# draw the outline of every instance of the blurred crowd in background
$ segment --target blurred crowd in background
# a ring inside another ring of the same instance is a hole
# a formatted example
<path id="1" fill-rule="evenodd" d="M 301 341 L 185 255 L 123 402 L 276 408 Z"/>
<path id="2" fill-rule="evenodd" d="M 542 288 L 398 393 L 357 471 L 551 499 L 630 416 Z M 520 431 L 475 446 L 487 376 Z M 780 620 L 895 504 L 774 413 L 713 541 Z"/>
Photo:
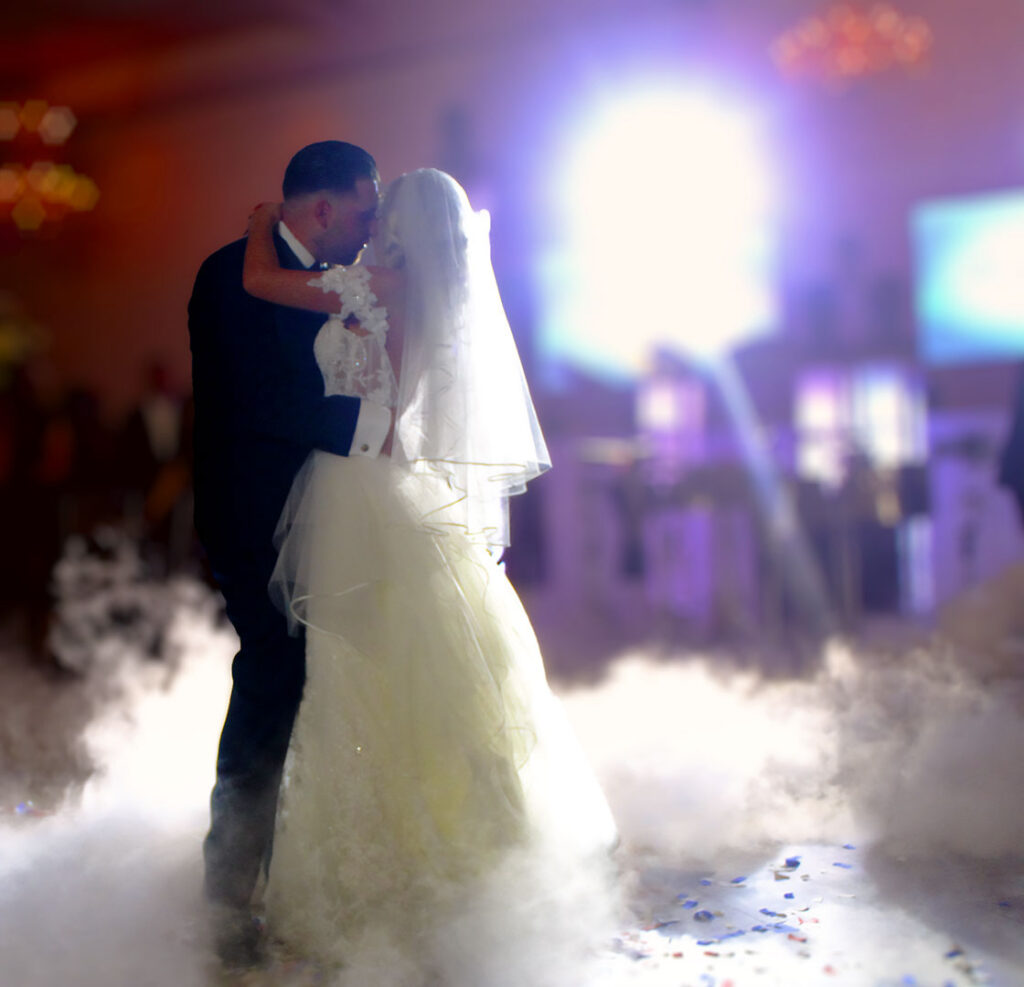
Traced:
<path id="1" fill-rule="evenodd" d="M 191 511 L 191 398 L 189 390 L 172 381 L 166 367 L 157 361 L 149 365 L 140 384 L 138 402 L 123 419 L 113 425 L 101 415 L 99 397 L 82 386 L 67 386 L 43 354 L 13 367 L 0 396 L 0 535 L 4 548 L 4 564 L 0 569 L 0 604 L 4 616 L 22 623 L 23 639 L 35 656 L 49 660 L 47 638 L 54 599 L 53 571 L 68 541 L 76 536 L 88 540 L 105 527 L 117 527 L 138 541 L 147 572 L 162 577 L 183 569 L 196 570 L 198 565 Z"/>

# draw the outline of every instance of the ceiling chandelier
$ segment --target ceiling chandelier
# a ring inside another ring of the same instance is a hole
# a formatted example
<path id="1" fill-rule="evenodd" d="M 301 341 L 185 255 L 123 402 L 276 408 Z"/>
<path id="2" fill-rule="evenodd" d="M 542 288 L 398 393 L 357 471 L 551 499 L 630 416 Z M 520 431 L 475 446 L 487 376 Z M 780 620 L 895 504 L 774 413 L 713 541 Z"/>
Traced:
<path id="1" fill-rule="evenodd" d="M 932 31 L 923 17 L 904 15 L 886 2 L 866 6 L 840 2 L 819 14 L 807 17 L 778 37 L 771 46 L 771 54 L 781 73 L 788 78 L 827 81 L 851 80 L 897 67 L 908 69 L 920 66 L 929 54 L 933 39 Z"/>

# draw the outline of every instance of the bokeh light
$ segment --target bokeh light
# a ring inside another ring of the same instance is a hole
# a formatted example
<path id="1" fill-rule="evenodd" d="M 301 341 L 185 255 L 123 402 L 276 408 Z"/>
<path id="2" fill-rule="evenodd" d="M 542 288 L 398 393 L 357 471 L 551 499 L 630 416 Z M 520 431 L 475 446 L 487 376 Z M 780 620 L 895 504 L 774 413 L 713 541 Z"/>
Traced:
<path id="1" fill-rule="evenodd" d="M 95 208 L 99 198 L 99 189 L 92 179 L 78 173 L 69 165 L 48 160 L 22 161 L 0 163 L 0 207 L 10 207 L 5 216 L 22 234 L 36 233 L 46 224 L 61 220 L 70 212 L 87 212 Z M 49 147 L 64 145 L 75 130 L 78 121 L 72 110 L 65 106 L 52 106 L 44 99 L 30 99 L 22 103 L 11 101 L 0 102 L 0 140 L 12 140 L 23 131 Z"/>
<path id="2" fill-rule="evenodd" d="M 0 169 L 0 203 L 14 203 L 18 200 L 24 189 L 24 181 L 19 167 L 4 164 Z"/>
<path id="3" fill-rule="evenodd" d="M 581 363 L 599 371 L 630 375 L 644 372 L 654 348 L 669 348 L 698 358 L 722 353 L 744 338 L 770 327 L 774 317 L 771 169 L 748 116 L 724 100 L 692 91 L 642 95 L 616 102 L 595 117 L 580 140 L 565 172 L 566 239 L 549 275 L 553 297 L 562 294 L 557 312 L 549 314 L 543 342 L 548 357 Z"/>
<path id="4" fill-rule="evenodd" d="M 52 145 L 59 145 L 64 143 L 71 135 L 77 123 L 77 119 L 68 107 L 50 107 L 39 123 L 38 130 L 40 137 L 45 144 Z"/>
<path id="5" fill-rule="evenodd" d="M 0 102 L 0 140 L 12 140 L 20 130 L 21 124 L 19 113 L 20 106 L 12 101 Z"/>
<path id="6" fill-rule="evenodd" d="M 771 54 L 779 70 L 788 78 L 811 78 L 831 81 L 864 76 L 898 66 L 909 68 L 921 64 L 929 53 L 932 45 L 932 30 L 922 17 L 904 15 L 887 3 L 877 3 L 868 8 L 842 2 L 820 14 L 808 16 L 778 37 L 772 45 Z"/>
<path id="7" fill-rule="evenodd" d="M 19 119 L 22 126 L 29 132 L 36 132 L 46 115 L 49 108 L 47 101 L 40 99 L 30 99 L 23 104 L 19 113 Z"/>
<path id="8" fill-rule="evenodd" d="M 11 212 L 11 218 L 17 228 L 23 232 L 39 230 L 46 218 L 46 210 L 42 203 L 33 195 L 26 195 L 17 202 Z"/>

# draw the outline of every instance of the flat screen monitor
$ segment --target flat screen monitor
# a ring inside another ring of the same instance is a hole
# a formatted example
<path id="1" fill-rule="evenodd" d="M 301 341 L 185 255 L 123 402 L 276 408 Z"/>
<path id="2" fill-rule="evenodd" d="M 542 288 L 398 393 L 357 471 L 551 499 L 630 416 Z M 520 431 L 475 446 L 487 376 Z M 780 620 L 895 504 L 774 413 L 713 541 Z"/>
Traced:
<path id="1" fill-rule="evenodd" d="M 915 269 L 915 305 L 920 355 L 927 363 L 945 365 L 1024 359 L 1024 188 L 921 203 L 911 215 L 911 230 Z"/>

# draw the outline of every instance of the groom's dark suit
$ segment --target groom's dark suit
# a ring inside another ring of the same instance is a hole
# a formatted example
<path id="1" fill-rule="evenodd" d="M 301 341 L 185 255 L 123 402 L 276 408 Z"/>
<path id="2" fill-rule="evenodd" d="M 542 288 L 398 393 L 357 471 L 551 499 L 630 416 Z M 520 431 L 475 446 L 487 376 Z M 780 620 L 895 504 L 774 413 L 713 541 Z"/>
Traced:
<path id="1" fill-rule="evenodd" d="M 268 304 L 247 294 L 242 287 L 244 239 L 219 249 L 201 265 L 188 308 L 195 403 L 195 524 L 242 645 L 232 664 L 233 689 L 217 757 L 217 780 L 211 800 L 211 828 L 204 845 L 207 897 L 240 908 L 248 903 L 272 836 L 280 776 L 305 677 L 304 638 L 289 636 L 286 620 L 272 605 L 267 586 L 275 563 L 274 530 L 296 473 L 313 448 L 348 456 L 362 403 L 356 397 L 324 396 L 323 381 L 313 354 L 313 342 L 324 316 Z M 274 237 L 281 266 L 300 270 L 302 266 L 282 239 Z"/>

